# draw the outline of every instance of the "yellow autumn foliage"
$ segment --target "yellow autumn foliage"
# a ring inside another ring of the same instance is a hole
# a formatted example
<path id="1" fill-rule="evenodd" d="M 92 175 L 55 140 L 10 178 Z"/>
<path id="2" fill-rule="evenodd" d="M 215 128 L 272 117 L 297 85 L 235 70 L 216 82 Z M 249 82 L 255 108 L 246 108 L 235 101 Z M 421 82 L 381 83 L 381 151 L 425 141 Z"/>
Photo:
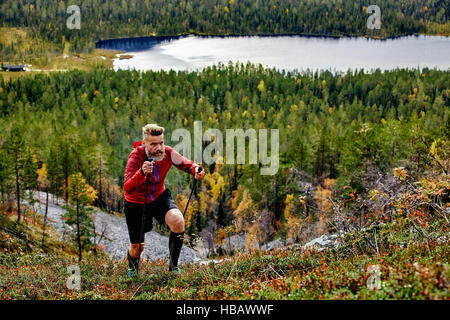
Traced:
<path id="1" fill-rule="evenodd" d="M 213 172 L 215 173 L 205 175 L 204 179 L 206 183 L 210 185 L 211 189 L 212 196 L 214 200 L 217 200 L 220 194 L 221 190 L 223 191 L 224 183 L 224 178 L 217 172 Z"/>
<path id="2" fill-rule="evenodd" d="M 261 92 L 265 89 L 265 85 L 264 80 L 260 80 L 259 85 L 258 83 L 257 89 Z"/>
<path id="3" fill-rule="evenodd" d="M 242 199 L 239 203 L 233 213 L 235 218 L 236 226 L 236 232 L 238 233 L 246 229 L 255 211 L 254 203 L 247 189 L 244 189 Z"/>
<path id="4" fill-rule="evenodd" d="M 69 201 L 73 201 L 77 199 L 86 203 L 84 204 L 90 204 L 94 202 L 97 197 L 97 190 L 88 184 L 86 182 L 81 173 L 72 174 L 69 178 Z"/>
<path id="5" fill-rule="evenodd" d="M 49 183 L 47 176 L 47 172 L 48 173 L 46 164 L 44 163 L 41 168 L 37 170 L 38 176 L 38 186 L 43 189 L 47 187 Z"/>
<path id="6" fill-rule="evenodd" d="M 219 228 L 217 231 L 217 235 L 216 242 L 218 245 L 222 245 L 224 241 L 224 240 L 227 236 L 227 232 L 226 229 L 222 228 Z"/>

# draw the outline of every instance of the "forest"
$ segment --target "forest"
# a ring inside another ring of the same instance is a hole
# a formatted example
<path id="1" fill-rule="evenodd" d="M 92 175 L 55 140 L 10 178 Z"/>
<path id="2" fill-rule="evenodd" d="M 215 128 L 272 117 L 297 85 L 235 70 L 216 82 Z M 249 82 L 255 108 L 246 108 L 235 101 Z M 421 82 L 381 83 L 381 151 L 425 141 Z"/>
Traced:
<path id="1" fill-rule="evenodd" d="M 249 235 L 247 242 L 259 245 L 274 238 L 307 240 L 318 234 L 334 230 L 332 203 L 325 199 L 362 201 L 368 197 L 379 179 L 390 174 L 394 168 L 403 167 L 412 178 L 419 178 L 429 165 L 437 161 L 429 151 L 432 146 L 436 151 L 443 148 L 450 132 L 450 78 L 447 72 L 434 70 L 352 71 L 336 75 L 328 72 L 299 74 L 281 72 L 249 64 L 234 64 L 206 67 L 200 72 L 115 71 L 103 69 L 34 75 L 11 81 L 0 80 L 1 144 L 0 190 L 2 201 L 12 207 L 17 199 L 25 197 L 25 190 L 43 185 L 52 193 L 67 200 L 73 175 L 78 174 L 97 195 L 90 202 L 110 212 L 122 212 L 123 173 L 133 142 L 141 140 L 141 127 L 148 123 L 157 123 L 167 128 L 166 144 L 171 146 L 170 133 L 177 128 L 184 128 L 193 133 L 193 121 L 201 121 L 204 129 L 255 128 L 280 129 L 280 167 L 276 175 L 260 175 L 260 165 L 241 165 L 215 164 L 204 166 L 208 174 L 201 183 L 185 217 L 189 235 L 214 235 L 213 247 L 228 235 L 244 232 Z M 191 177 L 174 169 L 169 172 L 166 184 L 177 196 L 177 203 L 182 207 L 186 204 Z M 361 203 L 361 210 L 355 208 L 352 218 L 361 226 L 368 222 L 369 207 Z"/>
<path id="2" fill-rule="evenodd" d="M 30 38 L 36 43 L 29 45 L 18 38 L 0 42 L 0 55 L 3 62 L 23 63 L 32 61 L 54 52 L 62 53 L 64 49 L 76 53 L 92 51 L 99 40 L 129 37 L 180 35 L 185 34 L 220 35 L 292 34 L 314 36 L 359 36 L 381 38 L 418 34 L 450 35 L 450 26 L 448 19 L 450 10 L 446 0 L 377 0 L 376 3 L 380 8 L 381 29 L 369 29 L 366 24 L 371 13 L 366 11 L 373 1 L 367 0 L 344 1 L 340 0 L 217 0 L 210 1 L 192 0 L 187 1 L 171 0 L 139 0 L 125 1 L 89 0 L 80 2 L 80 29 L 71 29 L 66 25 L 73 12 L 67 13 L 68 7 L 74 3 L 70 1 L 56 0 L 5 0 L 0 3 L 0 27 L 19 27 L 31 32 Z"/>

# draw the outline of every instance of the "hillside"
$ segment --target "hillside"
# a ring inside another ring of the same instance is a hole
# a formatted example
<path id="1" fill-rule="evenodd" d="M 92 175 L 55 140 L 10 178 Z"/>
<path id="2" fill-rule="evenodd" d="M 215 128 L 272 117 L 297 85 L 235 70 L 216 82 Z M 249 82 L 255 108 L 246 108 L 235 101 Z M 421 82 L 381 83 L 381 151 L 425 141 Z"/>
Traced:
<path id="1" fill-rule="evenodd" d="M 81 274 L 81 290 L 69 290 L 65 284 L 69 276 L 67 267 L 73 263 L 51 255 L 44 256 L 31 253 L 9 253 L 0 255 L 0 299 L 449 299 L 448 278 L 450 274 L 448 259 L 448 242 L 439 244 L 434 242 L 428 244 L 412 245 L 402 249 L 398 248 L 378 255 L 347 255 L 339 250 L 326 251 L 302 250 L 298 247 L 274 250 L 270 252 L 257 252 L 238 255 L 218 263 L 202 264 L 182 264 L 182 273 L 176 276 L 167 272 L 167 264 L 160 261 L 148 261 L 143 264 L 140 278 L 134 280 L 126 277 L 126 262 L 108 259 L 106 256 L 98 257 L 91 256 L 80 264 Z M 368 279 L 375 274 L 368 268 L 372 265 L 378 265 L 380 272 L 380 289 L 368 289 Z"/>
<path id="2" fill-rule="evenodd" d="M 421 180 L 412 183 L 421 188 L 413 188 L 408 192 L 394 194 L 392 198 L 394 210 L 368 227 L 342 233 L 337 238 L 336 245 L 329 247 L 302 246 L 298 244 L 266 251 L 237 252 L 234 256 L 214 261 L 198 263 L 182 263 L 180 275 L 167 272 L 167 264 L 164 260 L 144 261 L 139 278 L 126 278 L 126 261 L 111 259 L 100 250 L 96 253 L 89 253 L 80 264 L 68 257 L 70 245 L 64 246 L 64 255 L 60 254 L 62 245 L 53 231 L 47 243 L 51 244 L 44 254 L 36 243 L 40 223 L 36 216 L 28 215 L 29 235 L 28 250 L 23 249 L 22 241 L 3 231 L 5 226 L 9 229 L 20 226 L 12 222 L 11 214 L 2 213 L 0 268 L 0 299 L 445 299 L 449 299 L 449 244 L 448 201 L 449 179 L 445 171 L 449 164 L 447 159 L 443 167 L 436 165 L 429 169 Z M 81 290 L 69 289 L 66 283 L 69 276 L 67 267 L 79 264 L 81 277 Z M 398 179 L 404 181 L 405 175 L 397 174 Z M 443 211 L 437 210 L 443 205 Z"/>

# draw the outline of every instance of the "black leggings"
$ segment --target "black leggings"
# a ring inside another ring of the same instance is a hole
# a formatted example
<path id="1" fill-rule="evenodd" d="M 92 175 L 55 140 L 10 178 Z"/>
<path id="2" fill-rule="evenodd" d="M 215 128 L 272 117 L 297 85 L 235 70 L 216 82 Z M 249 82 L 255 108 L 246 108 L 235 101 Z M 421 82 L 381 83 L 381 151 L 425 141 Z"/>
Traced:
<path id="1" fill-rule="evenodd" d="M 172 198 L 171 193 L 169 189 L 165 189 L 157 198 L 154 202 L 148 203 L 146 207 L 145 218 L 144 234 L 141 236 L 142 215 L 144 204 L 129 202 L 125 201 L 124 206 L 124 210 L 131 244 L 143 243 L 145 238 L 145 233 L 151 231 L 153 226 L 153 217 L 157 220 L 159 224 L 165 224 L 165 217 L 167 212 L 172 209 L 179 209 Z"/>

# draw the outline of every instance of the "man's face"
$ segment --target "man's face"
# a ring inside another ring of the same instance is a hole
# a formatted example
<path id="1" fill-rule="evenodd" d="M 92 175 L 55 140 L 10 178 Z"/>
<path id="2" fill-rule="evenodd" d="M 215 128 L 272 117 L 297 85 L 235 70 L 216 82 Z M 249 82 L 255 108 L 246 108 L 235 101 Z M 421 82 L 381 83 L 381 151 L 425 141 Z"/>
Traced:
<path id="1" fill-rule="evenodd" d="M 164 134 L 162 134 L 158 136 L 151 136 L 151 135 L 144 140 L 144 144 L 150 157 L 151 157 L 156 161 L 161 161 L 164 157 L 165 153 L 164 138 Z"/>

